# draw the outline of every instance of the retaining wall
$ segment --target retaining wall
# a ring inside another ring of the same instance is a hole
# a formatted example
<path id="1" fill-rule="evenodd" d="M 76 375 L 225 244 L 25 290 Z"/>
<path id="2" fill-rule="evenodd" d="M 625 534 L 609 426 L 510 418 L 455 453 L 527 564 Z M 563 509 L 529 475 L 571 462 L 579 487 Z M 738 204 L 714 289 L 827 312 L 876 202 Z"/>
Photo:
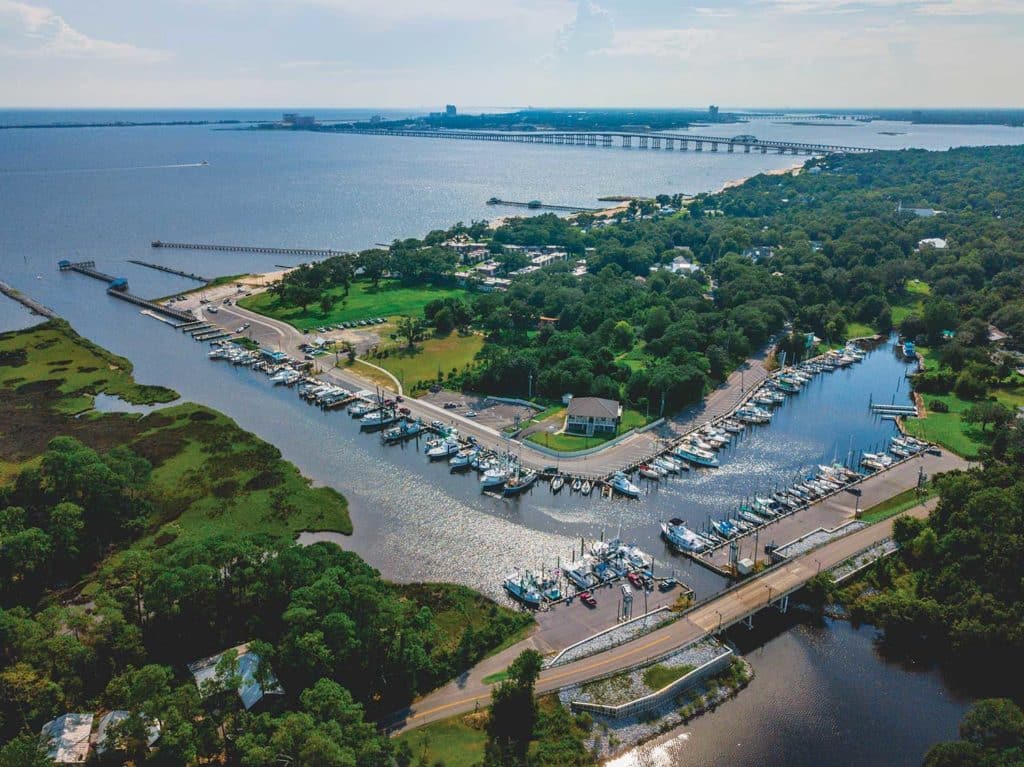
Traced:
<path id="1" fill-rule="evenodd" d="M 617 719 L 634 716 L 674 698 L 687 689 L 724 670 L 729 665 L 734 654 L 730 648 L 724 648 L 722 654 L 659 690 L 641 698 L 616 706 L 591 703 L 580 701 L 572 701 L 571 706 L 574 711 L 586 711 Z"/>

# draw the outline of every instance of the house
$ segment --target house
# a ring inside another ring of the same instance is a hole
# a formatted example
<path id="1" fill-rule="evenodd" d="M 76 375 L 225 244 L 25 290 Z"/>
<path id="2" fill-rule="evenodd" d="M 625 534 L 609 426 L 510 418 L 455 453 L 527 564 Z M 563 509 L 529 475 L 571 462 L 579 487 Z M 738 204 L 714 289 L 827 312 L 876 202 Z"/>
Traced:
<path id="1" fill-rule="evenodd" d="M 558 317 L 548 317 L 543 315 L 539 317 L 538 324 L 538 330 L 542 329 L 546 326 L 549 326 L 553 328 L 557 326 L 558 321 Z"/>
<path id="2" fill-rule="evenodd" d="M 107 713 L 100 720 L 93 738 L 93 745 L 98 756 L 109 750 L 115 751 L 119 750 L 119 745 L 116 741 L 112 741 L 112 735 L 109 731 L 110 727 L 121 723 L 129 717 L 129 711 L 115 710 Z M 159 739 L 161 731 L 160 721 L 153 719 L 147 728 L 147 745 L 151 746 Z"/>
<path id="3" fill-rule="evenodd" d="M 987 329 L 987 339 L 990 343 L 997 344 L 1004 342 L 1009 338 L 1009 334 L 1005 333 L 995 326 L 990 324 Z"/>
<path id="4" fill-rule="evenodd" d="M 49 758 L 57 765 L 71 765 L 86 764 L 90 750 L 90 737 L 93 721 L 93 714 L 79 713 L 67 713 L 43 725 L 41 734 Z"/>
<path id="5" fill-rule="evenodd" d="M 239 681 L 237 692 L 247 710 L 253 707 L 268 695 L 283 695 L 284 691 L 277 679 L 268 669 L 263 669 L 266 675 L 265 686 L 256 680 L 256 674 L 260 661 L 259 655 L 249 650 L 246 643 L 233 648 L 236 654 L 236 671 Z M 218 664 L 227 651 L 188 664 L 188 669 L 192 674 L 199 689 L 203 693 L 205 684 L 216 679 Z"/>
<path id="6" fill-rule="evenodd" d="M 497 261 L 490 260 L 478 264 L 473 268 L 477 273 L 485 277 L 494 277 L 502 267 Z"/>
<path id="7" fill-rule="evenodd" d="M 651 267 L 651 271 L 655 271 L 659 269 L 667 270 L 675 274 L 691 274 L 700 271 L 701 267 L 683 256 L 676 256 L 672 262 L 666 265 L 656 265 Z"/>
<path id="8" fill-rule="evenodd" d="M 773 256 L 773 250 L 771 246 L 756 246 L 743 250 L 742 256 L 756 262 Z"/>
<path id="9" fill-rule="evenodd" d="M 612 400 L 594 397 L 573 397 L 568 404 L 564 432 L 570 434 L 575 434 L 589 436 L 596 434 L 616 434 L 621 420 L 622 408 L 619 402 Z"/>
<path id="10" fill-rule="evenodd" d="M 926 238 L 919 241 L 917 245 L 917 249 L 920 250 L 925 247 L 930 247 L 939 250 L 944 250 L 949 246 L 945 239 L 935 237 L 933 238 Z"/>
<path id="11" fill-rule="evenodd" d="M 503 292 L 507 290 L 511 283 L 509 279 L 493 277 L 489 277 L 484 279 L 478 284 L 477 289 L 482 292 Z"/>
<path id="12" fill-rule="evenodd" d="M 558 261 L 563 261 L 567 259 L 567 253 L 564 251 L 555 251 L 551 252 L 546 252 L 536 256 L 531 259 L 532 264 L 540 268 L 547 266 Z"/>

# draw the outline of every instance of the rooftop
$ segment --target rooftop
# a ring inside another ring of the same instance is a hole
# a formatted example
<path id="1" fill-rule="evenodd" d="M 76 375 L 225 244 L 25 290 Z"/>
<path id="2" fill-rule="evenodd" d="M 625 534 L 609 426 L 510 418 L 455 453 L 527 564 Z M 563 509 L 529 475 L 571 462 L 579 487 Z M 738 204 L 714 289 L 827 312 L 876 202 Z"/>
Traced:
<path id="1" fill-rule="evenodd" d="M 57 764 L 84 764 L 88 759 L 90 747 L 89 739 L 93 721 L 93 714 L 81 713 L 67 713 L 43 725 L 41 734 L 47 745 L 47 755 Z"/>
<path id="2" fill-rule="evenodd" d="M 247 643 L 232 648 L 236 653 L 237 673 L 240 679 L 238 693 L 246 709 L 252 708 L 265 694 L 283 694 L 283 689 L 272 673 L 265 669 L 267 686 L 264 688 L 256 679 L 256 673 L 260 660 L 259 654 L 249 651 Z M 201 691 L 205 683 L 215 680 L 217 666 L 223 656 L 228 650 L 223 652 L 191 663 L 188 667 Z"/>
<path id="3" fill-rule="evenodd" d="M 567 412 L 568 416 L 591 418 L 618 418 L 621 413 L 621 406 L 617 401 L 595 397 L 573 397 L 568 404 Z"/>

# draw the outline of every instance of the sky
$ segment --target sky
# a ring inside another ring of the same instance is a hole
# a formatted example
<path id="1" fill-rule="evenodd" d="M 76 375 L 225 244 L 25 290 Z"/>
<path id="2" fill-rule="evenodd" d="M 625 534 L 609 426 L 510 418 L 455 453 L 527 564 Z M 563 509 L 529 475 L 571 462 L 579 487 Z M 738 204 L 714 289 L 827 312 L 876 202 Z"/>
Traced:
<path id="1" fill-rule="evenodd" d="M 11 107 L 438 107 L 442 105 L 534 106 L 743 107 L 1024 107 L 1024 0 L 327 0 L 0 0 L 0 105 Z"/>

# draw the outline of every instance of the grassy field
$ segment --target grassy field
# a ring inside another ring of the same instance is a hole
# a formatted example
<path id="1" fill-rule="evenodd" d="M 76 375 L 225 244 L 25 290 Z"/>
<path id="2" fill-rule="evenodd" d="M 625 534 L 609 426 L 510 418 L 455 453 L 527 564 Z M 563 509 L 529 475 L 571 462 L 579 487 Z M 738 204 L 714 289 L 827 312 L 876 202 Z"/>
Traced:
<path id="1" fill-rule="evenodd" d="M 959 398 L 954 394 L 937 395 L 925 393 L 924 397 L 927 413 L 926 418 L 907 419 L 905 423 L 906 431 L 913 436 L 938 444 L 968 459 L 977 457 L 979 449 L 988 443 L 988 437 L 977 424 L 968 424 L 962 420 L 962 412 L 974 403 Z M 949 409 L 949 413 L 939 413 L 930 409 L 929 404 L 935 401 L 942 401 Z"/>
<path id="2" fill-rule="evenodd" d="M 867 336 L 873 336 L 876 332 L 871 326 L 860 322 L 849 322 L 847 326 L 844 340 L 855 338 L 859 338 Z"/>
<path id="3" fill-rule="evenodd" d="M 343 290 L 340 286 L 327 291 L 336 301 L 328 314 L 322 313 L 318 301 L 310 304 L 304 312 L 300 306 L 282 305 L 278 298 L 268 292 L 261 293 L 239 300 L 239 305 L 277 319 L 285 321 L 302 330 L 308 330 L 324 325 L 371 318 L 421 314 L 424 306 L 431 301 L 450 297 L 463 297 L 467 294 L 463 288 L 424 286 L 412 288 L 403 286 L 396 281 L 384 281 L 375 289 L 367 282 L 357 282 L 352 284 L 348 297 L 343 299 Z"/>
<path id="4" fill-rule="evenodd" d="M 624 409 L 620 426 L 616 435 L 603 434 L 590 437 L 578 435 L 559 433 L 552 433 L 546 430 L 537 431 L 526 437 L 527 440 L 546 447 L 563 452 L 572 452 L 592 448 L 609 441 L 633 428 L 639 428 L 645 425 L 649 420 L 642 414 L 632 409 Z"/>
<path id="5" fill-rule="evenodd" d="M 909 489 L 890 498 L 862 512 L 860 519 L 868 523 L 875 523 L 896 515 L 916 506 L 935 495 L 937 491 L 930 485 L 926 485 L 919 494 L 916 488 Z"/>
<path id="6" fill-rule="evenodd" d="M 412 749 L 415 763 L 431 765 L 442 764 L 446 767 L 472 767 L 482 762 L 486 740 L 486 734 L 483 728 L 473 727 L 465 723 L 466 715 L 448 718 L 402 734 L 395 738 L 396 743 L 407 742 Z"/>
<path id="7" fill-rule="evenodd" d="M 476 334 L 462 336 L 453 332 L 446 336 L 429 338 L 425 341 L 419 342 L 411 353 L 406 348 L 392 348 L 386 351 L 386 356 L 378 356 L 371 359 L 372 363 L 391 371 L 409 390 L 416 390 L 419 382 L 425 383 L 424 389 L 437 380 L 439 372 L 445 377 L 454 370 L 461 371 L 466 367 L 472 365 L 478 352 L 482 349 L 484 342 L 483 336 Z"/>
<path id="8" fill-rule="evenodd" d="M 644 684 L 653 691 L 660 690 L 669 684 L 679 679 L 695 669 L 693 666 L 687 665 L 672 667 L 661 664 L 656 664 L 644 670 L 643 677 Z"/>
<path id="9" fill-rule="evenodd" d="M 894 326 L 898 326 L 910 314 L 922 315 L 923 311 L 923 299 L 930 294 L 930 285 L 918 280 L 909 280 L 905 287 L 908 297 L 904 300 L 892 306 L 892 317 Z"/>
<path id="10" fill-rule="evenodd" d="M 68 435 L 101 452 L 123 444 L 148 460 L 153 468 L 150 482 L 143 491 L 153 508 L 147 531 L 133 545 L 146 547 L 208 534 L 234 535 L 260 533 L 292 539 L 300 531 L 310 529 L 352 533 L 346 500 L 331 488 L 313 488 L 293 465 L 281 459 L 280 452 L 217 411 L 191 403 L 170 406 L 145 415 L 91 411 L 78 418 L 71 415 L 91 406 L 95 393 L 115 394 L 133 402 L 165 402 L 178 397 L 172 390 L 137 385 L 130 375 L 131 365 L 79 336 L 59 320 L 24 332 L 0 335 L 0 468 L 7 479 L 38 460 L 53 436 Z"/>

